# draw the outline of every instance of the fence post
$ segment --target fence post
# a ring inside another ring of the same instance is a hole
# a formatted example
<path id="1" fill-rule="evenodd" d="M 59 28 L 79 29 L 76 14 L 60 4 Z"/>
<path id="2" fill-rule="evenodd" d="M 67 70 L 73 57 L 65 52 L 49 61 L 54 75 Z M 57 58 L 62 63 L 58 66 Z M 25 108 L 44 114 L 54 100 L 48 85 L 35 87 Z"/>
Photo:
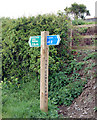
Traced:
<path id="1" fill-rule="evenodd" d="M 70 41 L 71 39 L 70 44 L 70 48 L 72 48 L 73 41 L 72 36 L 72 20 L 71 22 L 71 26 L 70 37 Z"/>

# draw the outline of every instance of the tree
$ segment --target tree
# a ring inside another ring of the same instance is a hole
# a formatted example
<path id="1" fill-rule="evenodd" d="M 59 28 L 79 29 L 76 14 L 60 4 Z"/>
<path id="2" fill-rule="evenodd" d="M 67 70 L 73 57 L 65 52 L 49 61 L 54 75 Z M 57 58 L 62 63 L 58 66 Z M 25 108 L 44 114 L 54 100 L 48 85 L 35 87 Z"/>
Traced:
<path id="1" fill-rule="evenodd" d="M 84 4 L 80 4 L 74 3 L 70 5 L 72 6 L 68 8 L 68 7 L 65 8 L 64 11 L 65 9 L 65 14 L 71 17 L 71 16 L 75 19 L 82 18 L 80 19 L 85 19 L 86 16 L 90 16 L 90 14 L 89 10 L 87 10 L 86 6 Z"/>

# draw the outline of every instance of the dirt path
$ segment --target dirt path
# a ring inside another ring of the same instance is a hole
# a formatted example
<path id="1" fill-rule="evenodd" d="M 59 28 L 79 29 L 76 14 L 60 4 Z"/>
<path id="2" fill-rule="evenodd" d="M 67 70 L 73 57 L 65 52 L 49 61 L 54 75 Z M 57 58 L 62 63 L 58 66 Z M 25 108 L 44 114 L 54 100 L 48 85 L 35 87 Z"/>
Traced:
<path id="1" fill-rule="evenodd" d="M 95 91 L 97 87 L 97 84 L 95 84 L 95 80 L 94 76 L 95 72 L 95 68 L 93 66 L 93 69 L 86 71 L 88 72 L 84 74 L 85 69 L 84 71 L 84 69 L 81 71 L 83 75 L 82 78 L 83 79 L 85 79 L 87 77 L 89 78 L 88 81 L 83 90 L 84 90 L 80 96 L 74 100 L 72 104 L 68 107 L 67 107 L 63 105 L 64 106 L 59 106 L 60 110 L 59 109 L 58 113 L 63 115 L 65 119 L 66 118 L 95 118 L 95 116 L 97 113 L 95 115 L 95 109 L 94 111 L 95 105 Z M 81 50 L 80 54 L 82 55 L 78 58 L 77 58 L 79 62 L 83 60 L 82 59 L 89 53 L 87 52 L 82 52 Z M 86 67 L 90 67 L 92 63 L 95 63 L 95 60 L 89 59 L 88 62 L 89 62 L 88 66 L 84 66 Z M 91 53 L 93 52 L 92 50 Z"/>

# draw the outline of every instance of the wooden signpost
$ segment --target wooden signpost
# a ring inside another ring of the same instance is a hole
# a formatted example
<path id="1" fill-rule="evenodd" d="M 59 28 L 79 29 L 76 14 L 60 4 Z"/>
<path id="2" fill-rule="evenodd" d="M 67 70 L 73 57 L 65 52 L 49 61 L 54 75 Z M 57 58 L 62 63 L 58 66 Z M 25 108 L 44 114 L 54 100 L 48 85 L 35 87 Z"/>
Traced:
<path id="1" fill-rule="evenodd" d="M 49 31 L 42 31 L 41 34 L 41 36 L 34 36 L 30 37 L 29 42 L 30 47 L 40 47 L 41 45 L 41 54 L 40 69 L 40 109 L 45 112 L 48 112 L 48 62 L 49 58 L 48 60 L 49 56 L 49 45 L 59 45 L 60 40 L 60 36 L 58 35 L 53 35 L 49 36 Z"/>
<path id="2" fill-rule="evenodd" d="M 44 31 L 42 32 L 41 33 L 41 60 L 40 67 L 41 65 L 40 72 L 40 109 L 44 111 L 45 112 L 49 111 L 48 110 L 48 58 L 49 54 L 48 56 L 49 52 L 49 49 L 48 51 L 49 47 L 47 45 L 47 37 L 49 34 L 49 32 L 48 31 Z"/>

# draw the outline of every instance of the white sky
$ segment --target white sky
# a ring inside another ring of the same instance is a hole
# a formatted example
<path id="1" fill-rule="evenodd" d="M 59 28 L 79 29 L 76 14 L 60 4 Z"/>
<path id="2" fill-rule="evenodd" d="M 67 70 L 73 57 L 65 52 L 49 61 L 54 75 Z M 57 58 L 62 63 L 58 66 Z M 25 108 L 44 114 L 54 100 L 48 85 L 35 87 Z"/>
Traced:
<path id="1" fill-rule="evenodd" d="M 39 14 L 54 13 L 56 14 L 58 11 L 59 10 L 64 11 L 65 6 L 66 7 L 70 7 L 72 3 L 77 2 L 75 3 L 82 4 L 86 5 L 87 9 L 90 10 L 90 14 L 92 15 L 86 18 L 94 17 L 95 15 L 95 4 L 96 0 L 0 0 L 0 17 L 7 17 L 16 18 L 24 16 L 28 17 L 29 16 L 35 16 Z"/>

